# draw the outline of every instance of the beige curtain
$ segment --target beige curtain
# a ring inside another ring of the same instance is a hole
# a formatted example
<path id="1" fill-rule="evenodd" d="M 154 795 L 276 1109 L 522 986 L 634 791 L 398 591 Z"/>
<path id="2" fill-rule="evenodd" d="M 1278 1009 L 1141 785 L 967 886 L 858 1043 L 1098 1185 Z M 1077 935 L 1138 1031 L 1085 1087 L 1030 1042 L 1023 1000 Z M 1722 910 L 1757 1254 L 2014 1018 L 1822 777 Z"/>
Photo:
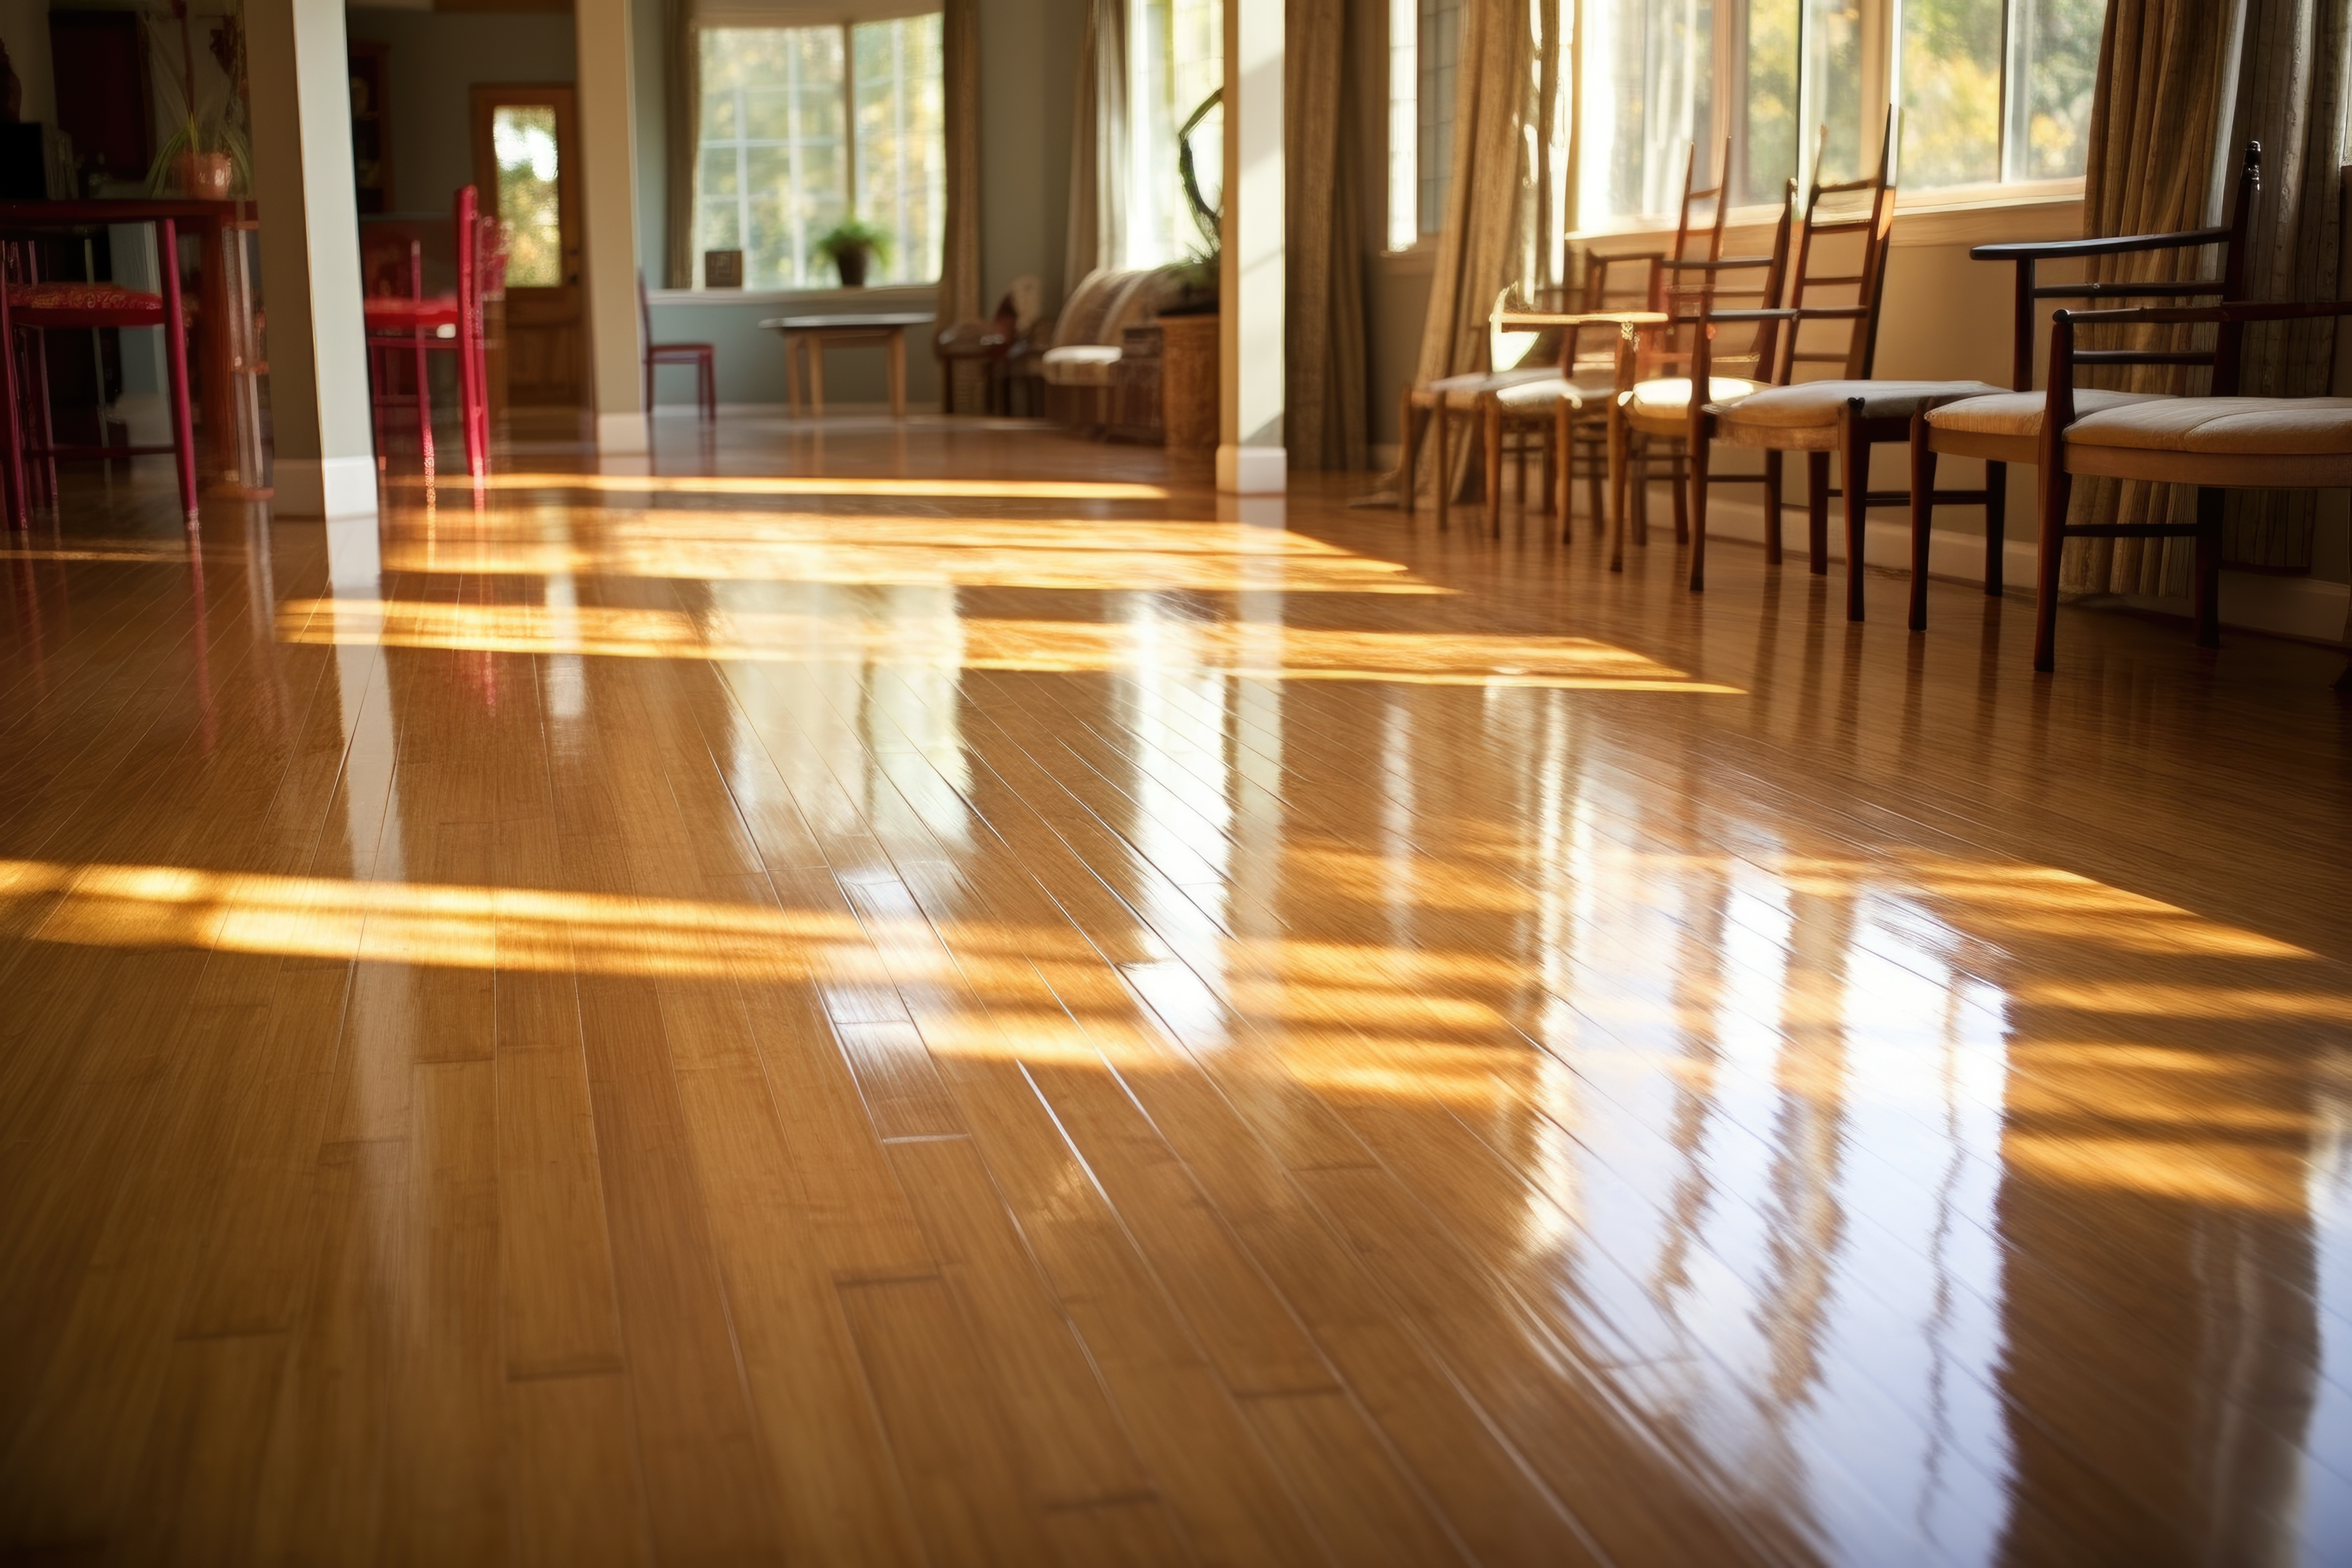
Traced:
<path id="1" fill-rule="evenodd" d="M 1289 0 L 1286 25 L 1286 363 L 1285 438 L 1294 469 L 1355 469 L 1364 467 L 1368 390 L 1359 180 L 1346 65 L 1349 59 L 1346 0 Z"/>
<path id="2" fill-rule="evenodd" d="M 1517 278 L 1522 262 L 1528 118 L 1535 109 L 1531 17 L 1526 0 L 1469 0 L 1464 8 L 1455 100 L 1454 155 L 1444 216 L 1437 247 L 1417 373 L 1422 382 L 1486 367 L 1489 352 L 1488 316 L 1499 290 Z"/>
<path id="3" fill-rule="evenodd" d="M 2247 294 L 2257 300 L 2308 300 L 2336 298 L 2341 235 L 2340 168 L 2345 160 L 2346 53 L 2352 0 L 2248 0 L 2232 147 L 2256 140 L 2263 149 L 2263 192 L 2248 259 Z M 2231 491 L 2226 513 L 2224 555 L 2232 563 L 2294 572 L 2310 569 L 2317 497 L 2306 491 Z M 2241 391 L 2251 395 L 2317 396 L 2330 390 L 2336 322 L 2322 321 L 2258 324 L 2247 333 Z"/>
<path id="4" fill-rule="evenodd" d="M 2105 24 L 2092 118 L 2085 194 L 2085 236 L 2101 237 L 2177 230 L 2205 226 L 2224 102 L 2233 0 L 2110 0 Z M 2189 540 L 2096 539 L 2068 541 L 2061 584 L 2069 590 L 2151 595 L 2185 588 Z M 2073 523 L 2159 523 L 2186 513 L 2194 501 L 2172 487 L 2094 479 L 2076 481 L 2069 516 Z M 2195 276 L 2206 260 L 2199 253 L 2176 251 L 2122 258 L 2096 271 L 2106 279 L 2145 281 Z M 2166 367 L 2137 367 L 2098 381 L 2141 390 L 2181 390 L 2177 372 Z"/>
<path id="5" fill-rule="evenodd" d="M 945 0 L 942 17 L 943 115 L 946 171 L 942 246 L 935 321 L 940 329 L 980 318 L 982 312 L 979 214 L 981 194 L 977 0 Z"/>
<path id="6" fill-rule="evenodd" d="M 695 284 L 695 236 L 697 160 L 700 110 L 699 39 L 691 0 L 667 0 L 663 22 L 668 58 L 665 60 L 666 208 L 665 284 L 671 289 L 691 289 Z"/>
<path id="7" fill-rule="evenodd" d="M 1125 0 L 1087 0 L 1087 18 L 1081 48 L 1076 93 L 1064 290 L 1074 291 L 1087 274 L 1103 266 L 1118 266 L 1124 254 L 1128 57 Z"/>

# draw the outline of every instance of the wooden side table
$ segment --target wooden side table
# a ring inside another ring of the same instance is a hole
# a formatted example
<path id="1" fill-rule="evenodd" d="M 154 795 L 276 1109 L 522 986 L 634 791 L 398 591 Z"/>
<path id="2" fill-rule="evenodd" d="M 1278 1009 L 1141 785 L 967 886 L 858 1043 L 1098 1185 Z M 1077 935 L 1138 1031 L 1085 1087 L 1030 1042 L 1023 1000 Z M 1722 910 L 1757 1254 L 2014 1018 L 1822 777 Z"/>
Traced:
<path id="1" fill-rule="evenodd" d="M 810 405 L 817 416 L 824 415 L 824 355 L 832 347 L 880 346 L 886 351 L 892 416 L 903 417 L 906 411 L 906 371 L 905 333 L 908 328 L 928 325 L 935 320 L 931 314 L 908 312 L 779 317 L 761 321 L 761 328 L 776 331 L 782 338 L 786 360 L 788 406 L 795 416 L 802 408 L 801 373 L 805 363 Z"/>

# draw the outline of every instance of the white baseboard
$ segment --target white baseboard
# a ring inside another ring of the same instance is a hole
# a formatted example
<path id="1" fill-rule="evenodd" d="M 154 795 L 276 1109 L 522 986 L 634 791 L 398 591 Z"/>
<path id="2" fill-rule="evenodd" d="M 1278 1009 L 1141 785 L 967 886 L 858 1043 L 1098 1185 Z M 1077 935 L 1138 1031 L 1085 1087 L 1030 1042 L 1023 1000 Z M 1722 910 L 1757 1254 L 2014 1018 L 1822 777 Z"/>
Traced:
<path id="1" fill-rule="evenodd" d="M 1216 452 L 1216 489 L 1222 493 L 1238 495 L 1277 495 L 1286 493 L 1288 482 L 1286 448 L 1279 447 L 1221 444 Z"/>
<path id="2" fill-rule="evenodd" d="M 646 416 L 642 410 L 620 413 L 600 413 L 595 417 L 595 443 L 601 452 L 607 454 L 642 453 L 648 450 L 650 445 Z"/>
<path id="3" fill-rule="evenodd" d="M 378 514 L 377 469 L 373 456 L 325 458 L 277 458 L 273 465 L 274 512 L 291 518 L 373 519 Z"/>
<path id="4" fill-rule="evenodd" d="M 2221 577 L 2220 616 L 2225 626 L 2328 643 L 2346 638 L 2352 605 L 2352 584 L 2224 570 Z M 1985 581 L 1983 536 L 1939 529 L 1930 537 L 1930 576 L 1979 584 Z M 1759 501 L 1718 495 L 1709 502 L 1709 536 L 1759 544 L 1764 541 L 1764 509 Z M 1864 532 L 1864 560 L 1867 564 L 1908 571 L 1910 556 L 1909 521 L 1873 515 Z M 2003 585 L 2011 592 L 2032 593 L 2038 564 L 2029 516 L 2025 539 L 2019 538 L 2014 518 L 2003 548 Z M 2186 616 L 2192 612 L 2190 599 L 2141 595 L 2116 595 L 2096 601 Z M 1783 511 L 1784 551 L 1791 557 L 1809 557 L 1802 507 L 1791 506 Z M 1845 556 L 1842 503 L 1832 500 L 1827 556 L 1842 563 Z M 1654 529 L 1671 520 L 1671 492 L 1663 486 L 1653 486 L 1651 518 Z"/>

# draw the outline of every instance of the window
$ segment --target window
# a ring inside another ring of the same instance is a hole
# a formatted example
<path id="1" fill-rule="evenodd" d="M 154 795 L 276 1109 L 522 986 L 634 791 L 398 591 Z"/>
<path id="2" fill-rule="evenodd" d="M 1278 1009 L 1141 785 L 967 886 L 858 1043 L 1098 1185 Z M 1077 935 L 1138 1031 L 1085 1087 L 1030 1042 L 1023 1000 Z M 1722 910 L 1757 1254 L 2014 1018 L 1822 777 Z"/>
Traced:
<path id="1" fill-rule="evenodd" d="M 1177 133 L 1201 105 L 1223 86 L 1222 0 L 1130 0 L 1129 52 L 1130 133 L 1126 265 L 1131 268 L 1157 267 L 1199 254 L 1205 248 L 1181 181 Z M 1213 208 L 1221 202 L 1223 110 L 1213 110 L 1192 134 L 1195 175 L 1204 200 Z"/>
<path id="2" fill-rule="evenodd" d="M 558 175 L 558 145 L 555 108 L 548 104 L 497 105 L 492 117 L 492 141 L 499 171 L 497 204 L 509 247 L 504 279 L 511 287 L 553 287 L 562 284 L 562 240 Z"/>
<path id="3" fill-rule="evenodd" d="M 2077 177 L 2083 173 L 2104 0 L 1589 0 L 1581 113 L 1583 159 L 1577 222 L 1589 229 L 1628 216 L 1670 217 L 1675 212 L 1688 149 L 1697 147 L 1697 183 L 1711 185 L 1722 142 L 1731 142 L 1734 199 L 1752 205 L 1777 202 L 1787 178 L 1811 182 L 1818 152 L 1823 180 L 1853 179 L 1874 171 L 1887 103 L 1902 107 L 1896 174 L 1905 191 Z"/>
<path id="4" fill-rule="evenodd" d="M 1461 0 L 1390 0 L 1389 248 L 1407 250 L 1441 229 L 1452 168 L 1455 93 L 1462 19 Z"/>
<path id="5" fill-rule="evenodd" d="M 940 16 L 936 14 L 879 22 L 796 28 L 710 28 L 701 31 L 702 107 L 698 177 L 697 250 L 742 248 L 748 288 L 830 288 L 838 276 L 813 247 L 836 223 L 853 216 L 885 231 L 891 242 L 868 276 L 879 282 L 929 282 L 938 276 L 943 219 L 944 163 Z"/>

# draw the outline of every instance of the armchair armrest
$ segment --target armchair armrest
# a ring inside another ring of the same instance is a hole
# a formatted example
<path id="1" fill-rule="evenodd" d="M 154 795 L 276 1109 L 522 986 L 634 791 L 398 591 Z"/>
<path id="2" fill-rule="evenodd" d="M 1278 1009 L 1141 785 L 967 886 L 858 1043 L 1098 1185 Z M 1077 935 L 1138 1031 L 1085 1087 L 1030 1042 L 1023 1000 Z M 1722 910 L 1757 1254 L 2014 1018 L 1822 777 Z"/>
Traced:
<path id="1" fill-rule="evenodd" d="M 2168 233 L 2037 242 L 2008 242 L 1971 247 L 1970 258 L 1982 260 L 2033 261 L 2067 258 L 2121 254 L 2196 247 L 2230 240 L 2233 233 L 2228 226 Z"/>

